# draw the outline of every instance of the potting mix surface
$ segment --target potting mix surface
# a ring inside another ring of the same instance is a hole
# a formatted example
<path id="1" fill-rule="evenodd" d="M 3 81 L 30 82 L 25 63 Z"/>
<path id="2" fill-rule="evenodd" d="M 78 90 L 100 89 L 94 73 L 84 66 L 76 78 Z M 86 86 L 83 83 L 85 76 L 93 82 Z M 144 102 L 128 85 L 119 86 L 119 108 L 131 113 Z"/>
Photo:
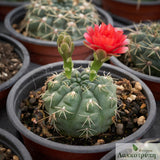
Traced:
<path id="1" fill-rule="evenodd" d="M 3 146 L 5 145 L 0 144 L 0 160 L 19 160 L 19 158 L 10 148 Z"/>
<path id="2" fill-rule="evenodd" d="M 21 122 L 31 131 L 40 136 L 49 140 L 61 143 L 69 144 L 74 145 L 98 145 L 113 142 L 111 141 L 119 140 L 127 136 L 128 136 L 134 132 L 144 124 L 147 118 L 148 114 L 147 106 L 145 101 L 146 97 L 142 94 L 142 87 L 140 83 L 134 81 L 130 81 L 126 79 L 115 80 L 117 87 L 118 108 L 117 112 L 113 118 L 112 116 L 113 123 L 111 127 L 105 132 L 97 136 L 94 136 L 87 139 L 85 138 L 75 138 L 58 134 L 54 129 L 52 125 L 49 124 L 52 119 L 52 115 L 48 115 L 44 108 L 43 102 L 41 99 L 41 95 L 44 91 L 43 92 L 43 87 L 38 91 L 31 91 L 26 99 L 22 102 L 20 107 L 22 112 L 21 113 Z"/>
<path id="3" fill-rule="evenodd" d="M 22 66 L 22 63 L 20 58 L 14 50 L 14 46 L 10 45 L 9 43 L 1 42 L 0 43 L 0 84 L 1 84 L 13 77 L 19 70 Z"/>

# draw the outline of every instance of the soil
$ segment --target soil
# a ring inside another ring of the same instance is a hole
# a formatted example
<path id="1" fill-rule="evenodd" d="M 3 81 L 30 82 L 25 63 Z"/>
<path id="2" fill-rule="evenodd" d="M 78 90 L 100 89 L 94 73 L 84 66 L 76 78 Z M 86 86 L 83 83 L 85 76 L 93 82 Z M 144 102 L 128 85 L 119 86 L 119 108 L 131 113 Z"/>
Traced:
<path id="1" fill-rule="evenodd" d="M 0 144 L 0 160 L 19 160 L 19 157 L 13 153 L 14 152 L 10 150 L 12 149 L 8 149 L 10 148 L 3 146 L 5 145 Z"/>
<path id="2" fill-rule="evenodd" d="M 130 82 L 129 80 L 125 79 L 120 79 L 115 81 L 117 86 L 118 108 L 116 116 L 113 117 L 113 123 L 110 128 L 106 132 L 96 136 L 86 139 L 63 136 L 58 134 L 49 123 L 51 117 L 45 111 L 43 106 L 43 102 L 40 98 L 43 91 L 43 87 L 37 91 L 31 91 L 29 95 L 21 104 L 21 122 L 30 130 L 36 134 L 47 139 L 61 143 L 69 144 L 74 145 L 97 145 L 102 144 L 109 143 L 113 141 L 121 139 L 133 133 L 144 124 L 146 119 L 148 115 L 147 106 L 145 101 L 146 97 L 142 94 L 142 87 L 140 83 L 134 81 Z"/>
<path id="3" fill-rule="evenodd" d="M 8 43 L 0 42 L 0 84 L 1 84 L 13 77 L 19 70 L 22 66 L 22 63 L 20 57 L 15 53 L 14 48 L 13 46 Z"/>

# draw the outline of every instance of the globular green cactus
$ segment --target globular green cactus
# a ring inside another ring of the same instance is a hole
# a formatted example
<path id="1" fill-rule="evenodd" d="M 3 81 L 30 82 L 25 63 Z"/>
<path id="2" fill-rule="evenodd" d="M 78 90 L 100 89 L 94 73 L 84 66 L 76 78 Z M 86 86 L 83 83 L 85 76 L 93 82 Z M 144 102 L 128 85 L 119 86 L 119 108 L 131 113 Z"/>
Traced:
<path id="1" fill-rule="evenodd" d="M 86 0 L 32 0 L 30 5 L 29 3 L 28 8 L 28 10 L 24 19 L 21 24 L 20 30 L 25 32 L 25 35 L 38 39 L 44 40 L 55 41 L 57 40 L 57 36 L 62 32 L 66 32 L 67 33 L 71 36 L 74 41 L 78 40 L 83 39 L 83 35 L 86 30 L 87 25 L 88 26 L 94 26 L 94 24 L 99 24 L 99 16 L 94 6 L 91 2 L 87 2 Z"/>
<path id="2" fill-rule="evenodd" d="M 130 45 L 129 54 L 135 67 L 140 69 L 140 70 L 146 74 L 160 77 L 160 24 L 158 23 L 152 23 L 154 24 L 147 25 L 144 24 L 139 27 L 136 28 L 136 31 L 131 32 L 128 37 L 130 40 Z"/>
<path id="3" fill-rule="evenodd" d="M 84 69 L 74 69 L 71 57 L 73 50 L 73 43 L 68 35 L 63 33 L 59 37 L 57 41 L 60 53 L 64 60 L 64 71 L 59 74 L 56 74 L 48 78 L 46 82 L 45 91 L 42 95 L 42 99 L 44 102 L 44 106 L 50 116 L 52 116 L 51 124 L 58 133 L 69 136 L 74 137 L 83 137 L 88 138 L 97 135 L 106 131 L 111 126 L 112 122 L 112 118 L 115 114 L 117 107 L 116 85 L 114 84 L 111 76 L 107 75 L 102 76 L 93 74 L 92 73 L 95 68 L 95 73 L 97 73 L 97 68 L 94 66 L 98 64 L 98 68 L 100 68 L 100 63 L 104 61 L 105 55 L 100 51 L 96 54 L 101 54 L 99 56 L 94 55 L 96 58 L 95 62 L 91 63 L 91 67 Z"/>

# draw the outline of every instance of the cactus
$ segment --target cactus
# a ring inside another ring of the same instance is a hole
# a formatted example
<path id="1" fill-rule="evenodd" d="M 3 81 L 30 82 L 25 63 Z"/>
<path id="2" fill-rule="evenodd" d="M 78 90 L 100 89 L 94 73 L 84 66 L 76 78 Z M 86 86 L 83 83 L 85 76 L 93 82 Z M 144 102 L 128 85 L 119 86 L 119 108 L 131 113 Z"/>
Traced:
<path id="1" fill-rule="evenodd" d="M 25 32 L 25 35 L 34 38 L 44 40 L 52 41 L 56 41 L 58 36 L 61 32 L 65 32 L 71 35 L 71 36 L 74 41 L 78 40 L 83 39 L 83 35 L 86 30 L 86 26 L 92 26 L 99 23 L 99 16 L 95 8 L 91 3 L 92 2 L 88 2 L 85 0 L 32 0 L 30 5 L 29 3 L 28 8 L 28 10 L 24 19 L 21 24 L 20 29 L 20 30 Z"/>
<path id="2" fill-rule="evenodd" d="M 150 25 L 144 24 L 139 27 L 136 28 L 136 31 L 132 31 L 128 36 L 130 40 L 129 52 L 129 56 L 131 56 L 131 60 L 134 66 L 139 69 L 144 73 L 149 75 L 156 76 L 160 77 L 160 24 L 156 23 L 154 23 Z"/>
<path id="3" fill-rule="evenodd" d="M 117 105 L 116 86 L 113 82 L 112 76 L 106 75 L 102 76 L 95 74 L 98 70 L 106 58 L 102 50 L 98 50 L 97 55 L 95 51 L 94 57 L 97 59 L 92 63 L 90 68 L 82 69 L 83 68 L 74 69 L 71 57 L 73 50 L 73 43 L 70 36 L 64 33 L 59 35 L 57 42 L 59 51 L 64 61 L 64 71 L 58 74 L 49 77 L 45 84 L 45 91 L 42 95 L 42 99 L 44 102 L 44 106 L 47 111 L 49 115 L 52 115 L 52 119 L 50 122 L 56 131 L 61 134 L 73 137 L 82 137 L 88 138 L 97 135 L 106 131 L 111 126 L 112 122 L 112 117 L 114 116 L 117 109 Z"/>

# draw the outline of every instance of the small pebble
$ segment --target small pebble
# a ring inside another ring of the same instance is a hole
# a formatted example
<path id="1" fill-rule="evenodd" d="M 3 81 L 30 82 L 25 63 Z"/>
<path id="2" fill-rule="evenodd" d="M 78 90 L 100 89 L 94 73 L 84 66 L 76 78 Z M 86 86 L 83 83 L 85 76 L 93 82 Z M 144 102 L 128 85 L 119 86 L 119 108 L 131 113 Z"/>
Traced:
<path id="1" fill-rule="evenodd" d="M 132 130 L 134 133 L 137 129 L 138 128 L 133 128 Z"/>
<path id="2" fill-rule="evenodd" d="M 139 107 L 142 109 L 146 107 L 146 104 L 144 103 Z"/>
<path id="3" fill-rule="evenodd" d="M 11 149 L 7 149 L 6 153 L 8 154 L 8 155 L 12 153 Z"/>
<path id="4" fill-rule="evenodd" d="M 98 139 L 96 143 L 94 144 L 97 145 L 104 144 L 106 142 L 102 139 Z"/>
<path id="5" fill-rule="evenodd" d="M 28 101 L 32 104 L 34 104 L 36 102 L 36 98 L 32 98 Z"/>
<path id="6" fill-rule="evenodd" d="M 124 89 L 123 85 L 117 85 L 117 89 L 123 91 Z"/>
<path id="7" fill-rule="evenodd" d="M 0 152 L 5 152 L 6 150 L 6 148 L 0 147 Z"/>
<path id="8" fill-rule="evenodd" d="M 131 113 L 126 109 L 124 110 L 126 114 L 127 114 Z"/>
<path id="9" fill-rule="evenodd" d="M 13 160 L 19 160 L 19 157 L 15 155 L 13 156 Z"/>
<path id="10" fill-rule="evenodd" d="M 135 84 L 135 88 L 139 90 L 142 90 L 142 86 L 141 86 L 140 82 L 136 82 Z"/>
<path id="11" fill-rule="evenodd" d="M 124 131 L 123 129 L 124 127 L 122 123 L 118 123 L 117 125 L 116 123 L 116 133 L 119 135 L 123 135 Z"/>
<path id="12" fill-rule="evenodd" d="M 143 125 L 145 122 L 145 117 L 144 116 L 140 116 L 137 120 L 137 124 L 139 125 Z"/>
<path id="13" fill-rule="evenodd" d="M 130 103 L 131 102 L 136 99 L 136 95 L 132 95 L 134 94 L 130 95 L 127 99 Z"/>

